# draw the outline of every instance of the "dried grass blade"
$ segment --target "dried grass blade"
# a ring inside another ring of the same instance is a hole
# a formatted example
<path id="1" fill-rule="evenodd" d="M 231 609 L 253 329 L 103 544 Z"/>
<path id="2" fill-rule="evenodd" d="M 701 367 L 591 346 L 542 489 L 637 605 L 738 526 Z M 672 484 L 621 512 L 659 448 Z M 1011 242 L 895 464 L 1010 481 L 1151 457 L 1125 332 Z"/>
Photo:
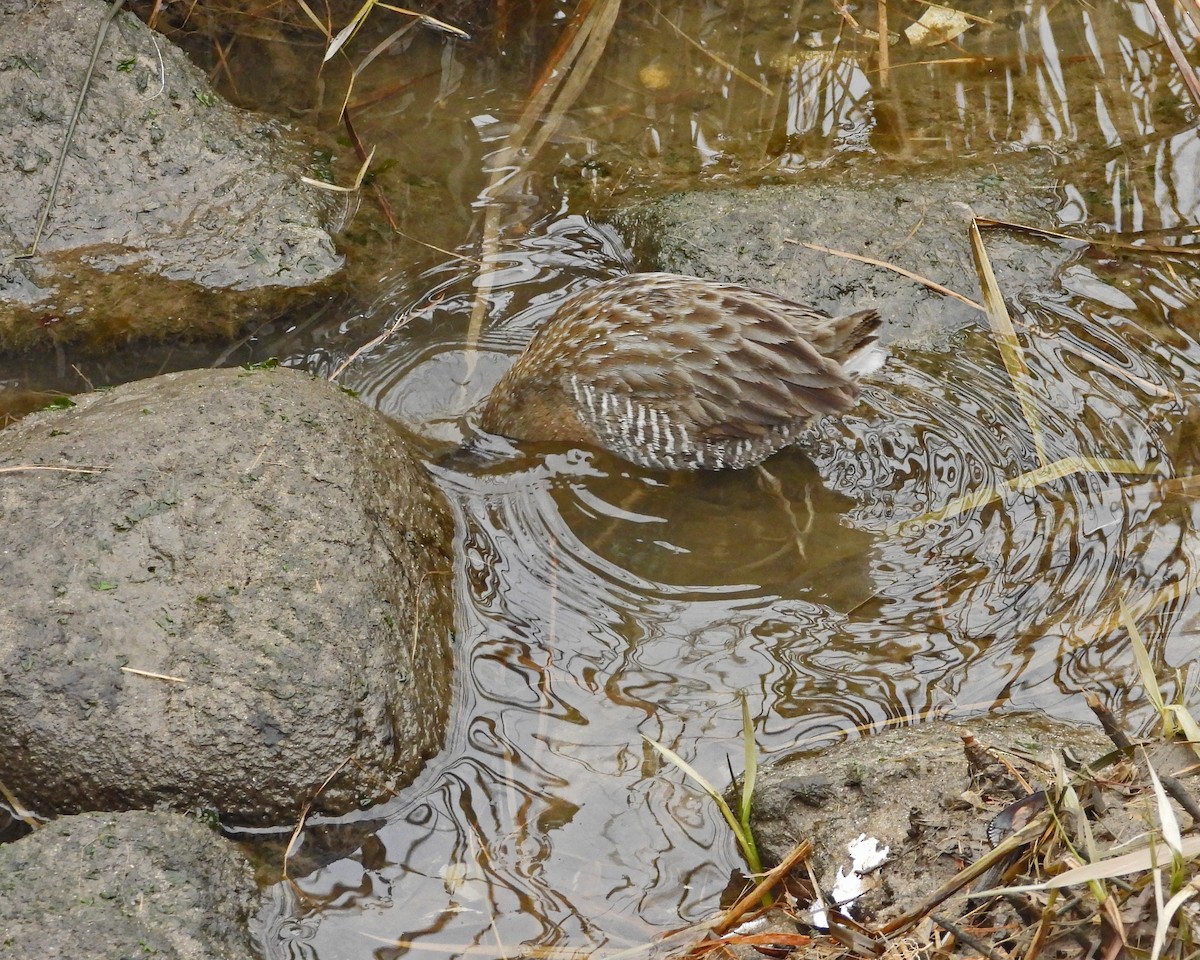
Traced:
<path id="1" fill-rule="evenodd" d="M 1157 814 L 1163 838 L 1175 855 L 1182 856 L 1182 838 L 1179 824 L 1159 777 L 1143 747 L 1142 753 L 1152 785 L 1156 802 Z"/>
<path id="2" fill-rule="evenodd" d="M 469 40 L 471 35 L 466 31 L 425 13 L 391 5 L 383 2 L 376 2 L 380 7 L 397 13 L 415 18 L 416 21 L 456 37 Z"/>
<path id="3" fill-rule="evenodd" d="M 1002 359 L 1015 389 L 1022 412 L 1031 433 L 1039 463 L 1046 466 L 1047 458 L 1043 436 L 1030 383 L 1030 374 L 988 256 L 976 221 L 972 219 L 969 229 L 972 252 L 981 287 L 985 309 L 992 327 Z"/>
<path id="4" fill-rule="evenodd" d="M 1188 883 L 1180 890 L 1163 906 L 1158 915 L 1153 946 L 1150 960 L 1156 960 L 1161 956 L 1172 917 L 1186 901 L 1200 892 L 1200 878 L 1195 878 Z"/>
<path id="5" fill-rule="evenodd" d="M 316 188 L 332 192 L 353 193 L 359 190 L 361 186 L 374 155 L 376 149 L 374 146 L 361 165 L 352 186 L 342 186 L 325 182 L 304 176 L 300 178 L 301 182 Z"/>
<path id="6" fill-rule="evenodd" d="M 342 29 L 333 37 L 328 46 L 322 62 L 327 62 L 333 58 L 350 38 L 355 34 L 376 3 L 376 0 L 367 0 Z"/>
<path id="7" fill-rule="evenodd" d="M 329 27 L 320 20 L 305 0 L 296 0 L 302 11 L 314 24 L 328 42 L 330 38 Z"/>
<path id="8" fill-rule="evenodd" d="M 338 53 L 348 40 L 353 37 L 374 8 L 379 7 L 397 13 L 414 18 L 413 22 L 400 29 L 380 46 L 386 47 L 393 39 L 415 23 L 423 23 L 434 28 L 460 38 L 471 39 L 466 31 L 426 14 L 405 8 L 393 6 L 376 0 L 367 0 L 363 5 L 329 43 L 322 62 L 327 62 Z M 316 21 L 309 9 L 305 7 L 306 13 Z M 328 37 L 328 31 L 318 22 L 319 26 Z M 364 63 L 354 72 L 357 75 Z"/>
<path id="9" fill-rule="evenodd" d="M 1079 838 L 1076 842 L 1082 846 L 1085 860 L 1091 862 L 1099 859 L 1101 854 L 1096 844 L 1090 822 L 1066 768 L 1062 753 L 1055 753 L 1053 757 L 1053 766 L 1059 797 L 1059 812 L 1068 814 L 1072 819 Z M 1071 838 L 1064 830 L 1064 840 L 1073 847 Z"/>
<path id="10" fill-rule="evenodd" d="M 921 275 L 891 263 L 862 255 L 820 245 L 787 238 L 785 242 L 797 244 L 812 250 L 864 263 L 886 269 L 913 280 L 943 295 L 956 299 L 981 312 L 986 312 L 985 306 L 957 292 Z"/>
<path id="11" fill-rule="evenodd" d="M 1163 697 L 1146 644 L 1136 624 L 1135 614 L 1130 611 L 1122 596 L 1119 600 L 1119 619 L 1129 636 L 1144 693 L 1160 716 L 1165 737 L 1172 738 L 1181 732 L 1193 751 L 1200 752 L 1200 727 L 1184 705 L 1167 703 Z M 1138 614 L 1144 616 L 1164 603 L 1192 590 L 1191 577 L 1157 592 Z M 1175 590 L 1168 599 L 1160 599 L 1165 590 Z"/>
<path id="12" fill-rule="evenodd" d="M 1080 457 L 1068 457 L 1024 473 L 995 487 L 987 487 L 953 499 L 944 506 L 911 519 L 902 521 L 887 528 L 889 534 L 895 534 L 909 524 L 935 522 L 949 518 L 1000 499 L 1008 493 L 1028 489 L 1075 473 L 1088 472 L 1096 473 L 1144 475 L 1152 472 L 1153 468 L 1123 459 Z"/>
<path id="13" fill-rule="evenodd" d="M 339 117 L 344 117 L 349 109 L 349 104 L 357 79 L 362 73 L 379 55 L 387 50 L 391 45 L 414 27 L 414 22 L 409 22 L 392 33 L 386 38 L 375 46 L 355 67 L 346 86 L 339 113 Z"/>
<path id="14" fill-rule="evenodd" d="M 965 886 L 987 873 L 991 868 L 1038 837 L 1045 829 L 1050 821 L 1049 814 L 1043 810 L 1018 831 L 1010 835 L 994 848 L 961 870 L 919 904 L 904 914 L 890 920 L 877 929 L 875 933 L 890 937 L 916 924 L 947 899 Z M 971 892 L 972 899 L 993 894 L 997 891 Z"/>
<path id="15" fill-rule="evenodd" d="M 1129 874 L 1147 871 L 1162 863 L 1163 845 L 1148 844 L 1131 852 L 1070 869 L 1042 883 L 1001 888 L 980 892 L 977 896 L 998 895 L 1055 889 L 1124 876 Z M 1182 841 L 1181 857 L 1185 860 L 1191 860 L 1200 854 L 1200 836 L 1189 836 Z"/>

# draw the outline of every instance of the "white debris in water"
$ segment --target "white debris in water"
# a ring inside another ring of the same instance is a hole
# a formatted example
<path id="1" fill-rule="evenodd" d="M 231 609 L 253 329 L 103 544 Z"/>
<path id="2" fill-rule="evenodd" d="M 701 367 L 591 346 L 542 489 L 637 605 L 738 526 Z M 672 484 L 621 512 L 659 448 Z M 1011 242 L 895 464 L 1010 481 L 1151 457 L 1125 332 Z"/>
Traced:
<path id="1" fill-rule="evenodd" d="M 843 912 L 848 914 L 852 904 L 866 892 L 865 876 L 882 865 L 886 861 L 890 848 L 881 845 L 876 838 L 867 837 L 865 832 L 846 846 L 852 862 L 848 874 L 840 865 L 831 893 L 832 902 Z M 809 906 L 814 927 L 828 928 L 826 906 L 818 899 Z"/>
<path id="2" fill-rule="evenodd" d="M 770 925 L 769 917 L 762 916 L 757 918 L 747 921 L 736 927 L 731 932 L 738 936 L 746 936 L 766 931 Z"/>
<path id="3" fill-rule="evenodd" d="M 440 868 L 439 873 L 444 883 L 446 893 L 461 900 L 470 901 L 480 900 L 486 895 L 485 876 L 478 864 L 459 861 L 446 864 Z"/>

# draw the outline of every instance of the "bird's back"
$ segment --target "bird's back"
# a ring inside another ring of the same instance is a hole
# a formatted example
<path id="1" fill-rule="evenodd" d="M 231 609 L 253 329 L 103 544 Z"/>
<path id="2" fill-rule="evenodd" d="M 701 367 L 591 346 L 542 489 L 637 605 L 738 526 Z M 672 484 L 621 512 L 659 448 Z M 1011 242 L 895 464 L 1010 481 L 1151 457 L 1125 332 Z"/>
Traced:
<path id="1" fill-rule="evenodd" d="M 856 368 L 870 366 L 880 317 L 872 310 L 835 318 L 814 309 L 764 291 L 677 275 L 635 274 L 598 285 L 569 299 L 534 337 L 524 354 L 498 385 L 483 414 L 484 428 L 524 439 L 563 439 L 597 443 L 638 464 L 666 469 L 717 469 L 750 466 L 792 441 L 811 417 L 845 411 L 857 400 Z M 527 408 L 541 392 L 556 397 L 570 426 L 553 436 L 537 436 L 537 423 L 521 429 L 504 394 L 520 392 Z"/>

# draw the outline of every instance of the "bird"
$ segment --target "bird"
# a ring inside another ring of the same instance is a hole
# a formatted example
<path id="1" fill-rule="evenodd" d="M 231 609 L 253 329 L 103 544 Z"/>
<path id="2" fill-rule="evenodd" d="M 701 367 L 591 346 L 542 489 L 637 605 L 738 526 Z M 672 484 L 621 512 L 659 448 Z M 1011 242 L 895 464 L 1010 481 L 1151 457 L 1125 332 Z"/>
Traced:
<path id="1" fill-rule="evenodd" d="M 880 367 L 884 355 L 876 336 L 882 320 L 873 308 L 836 316 L 764 290 L 673 273 L 647 272 L 607 280 L 568 297 L 536 334 L 484 401 L 479 422 L 484 431 L 520 441 L 553 441 L 604 449 L 641 467 L 671 471 L 739 469 L 754 466 L 795 440 L 813 417 L 847 412 L 858 401 L 858 378 Z"/>

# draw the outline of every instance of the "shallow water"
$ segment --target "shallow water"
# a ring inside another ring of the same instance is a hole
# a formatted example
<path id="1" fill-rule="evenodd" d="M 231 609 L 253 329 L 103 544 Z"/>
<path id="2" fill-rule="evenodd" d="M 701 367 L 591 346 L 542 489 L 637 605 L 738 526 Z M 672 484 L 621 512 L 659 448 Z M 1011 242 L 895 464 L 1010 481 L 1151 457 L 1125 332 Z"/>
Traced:
<path id="1" fill-rule="evenodd" d="M 1045 456 L 1129 459 L 1141 475 L 1083 471 L 941 519 L 930 515 L 965 493 L 999 485 L 1040 465 L 1030 429 L 990 336 L 981 325 L 934 346 L 896 346 L 852 417 L 818 426 L 806 446 L 770 460 L 769 472 L 669 478 L 587 450 L 523 450 L 475 436 L 471 412 L 539 323 L 570 293 L 635 265 L 620 238 L 588 213 L 669 185 L 790 181 L 853 159 L 853 177 L 964 157 L 977 166 L 1013 150 L 1049 150 L 1062 158 L 1059 223 L 1160 244 L 1195 240 L 1200 216 L 1200 148 L 1195 115 L 1140 3 L 1006 5 L 951 44 L 919 50 L 902 41 L 891 50 L 892 91 L 881 90 L 867 42 L 822 4 L 629 6 L 591 81 L 529 173 L 488 194 L 488 173 L 554 32 L 512 39 L 506 56 L 418 31 L 400 56 L 382 58 L 358 85 L 358 132 L 403 172 L 384 177 L 409 234 L 493 267 L 480 339 L 468 330 L 481 274 L 476 266 L 428 249 L 373 280 L 367 296 L 269 326 L 241 344 L 151 352 L 119 362 L 60 356 L 10 365 L 0 376 L 27 389 L 72 389 L 72 363 L 97 384 L 176 367 L 271 357 L 327 375 L 377 335 L 391 333 L 347 368 L 340 381 L 427 443 L 432 471 L 458 509 L 461 535 L 459 687 L 447 746 L 402 798 L 364 815 L 378 825 L 369 840 L 290 887 L 279 885 L 265 920 L 270 955 L 363 958 L 404 953 L 517 955 L 534 946 L 588 951 L 625 947 L 710 916 L 740 859 L 715 807 L 641 738 L 664 742 L 720 785 L 741 766 L 741 697 L 748 699 L 762 758 L 824 746 L 884 725 L 1021 707 L 1085 721 L 1081 691 L 1092 689 L 1135 725 L 1148 721 L 1125 635 L 1117 629 L 1119 600 L 1132 607 L 1168 690 L 1196 706 L 1195 685 L 1179 692 L 1172 671 L 1196 660 L 1196 502 L 1179 483 L 1200 459 L 1193 397 L 1200 382 L 1200 272 L 1198 260 L 1058 242 L 1062 266 L 1009 304 L 1025 351 Z M 496 250 L 481 245 L 487 204 L 498 204 Z M 720 58 L 700 53 L 667 20 Z M 453 452 L 467 438 L 477 442 L 472 456 Z"/>

